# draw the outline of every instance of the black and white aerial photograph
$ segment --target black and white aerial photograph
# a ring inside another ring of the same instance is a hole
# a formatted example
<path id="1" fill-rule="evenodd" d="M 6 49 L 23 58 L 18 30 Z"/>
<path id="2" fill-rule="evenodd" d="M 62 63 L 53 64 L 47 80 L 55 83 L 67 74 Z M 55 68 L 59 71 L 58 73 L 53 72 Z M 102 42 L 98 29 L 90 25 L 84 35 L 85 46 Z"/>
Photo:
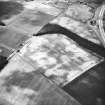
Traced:
<path id="1" fill-rule="evenodd" d="M 0 0 L 0 105 L 105 105 L 105 0 Z"/>

